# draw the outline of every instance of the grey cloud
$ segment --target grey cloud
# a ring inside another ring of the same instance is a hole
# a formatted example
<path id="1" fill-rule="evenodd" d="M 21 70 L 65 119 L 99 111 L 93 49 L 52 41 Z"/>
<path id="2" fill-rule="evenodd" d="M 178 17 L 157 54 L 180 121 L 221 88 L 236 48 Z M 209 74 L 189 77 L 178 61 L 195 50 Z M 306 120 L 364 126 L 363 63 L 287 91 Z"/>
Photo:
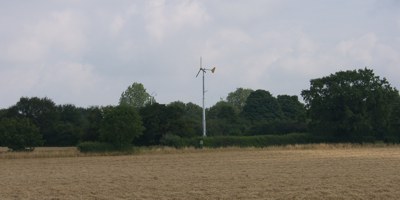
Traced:
<path id="1" fill-rule="evenodd" d="M 187 0 L 157 1 L 49 1 L 21 2 L 0 3 L 0 81 L 0 108 L 7 107 L 17 102 L 20 96 L 46 96 L 60 103 L 71 103 L 82 106 L 117 104 L 121 92 L 134 82 L 142 82 L 149 92 L 157 94 L 156 99 L 162 103 L 179 100 L 201 104 L 201 79 L 195 77 L 199 64 L 199 57 L 203 56 L 205 67 L 217 66 L 216 74 L 206 74 L 207 94 L 207 107 L 212 105 L 238 87 L 260 88 L 268 90 L 275 94 L 298 94 L 309 86 L 309 80 L 340 70 L 359 68 L 370 66 L 381 76 L 387 77 L 396 88 L 400 86 L 399 67 L 400 47 L 399 32 L 400 17 L 396 3 L 389 1 L 265 1 L 261 0 L 243 1 L 191 1 Z"/>

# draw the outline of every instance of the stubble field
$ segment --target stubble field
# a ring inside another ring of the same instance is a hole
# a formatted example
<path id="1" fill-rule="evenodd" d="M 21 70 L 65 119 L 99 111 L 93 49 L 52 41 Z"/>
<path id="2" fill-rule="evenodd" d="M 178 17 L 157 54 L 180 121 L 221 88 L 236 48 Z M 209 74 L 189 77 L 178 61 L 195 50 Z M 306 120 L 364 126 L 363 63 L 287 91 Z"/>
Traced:
<path id="1" fill-rule="evenodd" d="M 306 145 L 294 147 L 255 149 L 250 148 L 244 149 L 237 148 L 217 149 L 151 150 L 134 155 L 116 156 L 89 156 L 80 154 L 73 148 L 52 150 L 63 152 L 53 156 L 40 156 L 40 152 L 50 155 L 51 149 L 42 150 L 38 149 L 36 155 L 24 153 L 19 154 L 4 152 L 0 153 L 0 199 L 398 199 L 400 195 L 400 146 L 371 147 L 353 146 Z"/>

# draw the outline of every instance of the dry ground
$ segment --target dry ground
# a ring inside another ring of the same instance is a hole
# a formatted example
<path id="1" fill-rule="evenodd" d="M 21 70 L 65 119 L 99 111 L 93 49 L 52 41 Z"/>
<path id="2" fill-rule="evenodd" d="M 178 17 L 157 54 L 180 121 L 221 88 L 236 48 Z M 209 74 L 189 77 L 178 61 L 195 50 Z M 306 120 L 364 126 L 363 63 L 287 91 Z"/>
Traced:
<path id="1" fill-rule="evenodd" d="M 46 158 L 23 156 L 8 156 L 13 153 L 0 152 L 0 199 L 185 199 L 400 199 L 400 146 L 384 147 L 307 147 L 283 148 L 249 149 L 230 148 L 232 149 L 196 150 L 192 149 L 176 151 L 170 150 L 151 151 L 135 155 L 119 156 L 82 156 L 71 147 L 68 151 L 73 152 L 68 154 L 64 152 L 61 157 L 50 156 Z"/>

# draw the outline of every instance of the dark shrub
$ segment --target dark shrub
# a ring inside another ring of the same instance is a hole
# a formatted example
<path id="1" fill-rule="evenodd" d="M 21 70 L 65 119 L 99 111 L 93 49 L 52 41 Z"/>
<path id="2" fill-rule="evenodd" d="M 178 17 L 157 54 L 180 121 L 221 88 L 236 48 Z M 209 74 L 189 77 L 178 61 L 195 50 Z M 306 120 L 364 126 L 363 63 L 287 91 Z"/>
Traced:
<path id="1" fill-rule="evenodd" d="M 111 144 L 99 142 L 83 142 L 79 144 L 78 143 L 78 147 L 77 145 L 79 151 L 84 153 L 95 152 L 108 152 L 120 150 Z"/>
<path id="2" fill-rule="evenodd" d="M 278 145 L 303 144 L 320 142 L 318 140 L 307 133 L 292 133 L 285 135 L 272 135 L 250 136 L 226 136 L 204 137 L 190 138 L 192 139 L 184 138 L 180 138 L 179 136 L 171 135 L 166 135 L 162 140 L 162 145 L 171 146 L 178 148 L 186 147 L 188 146 L 199 147 L 200 140 L 203 140 L 203 146 L 213 148 L 234 146 L 241 147 L 264 147 Z"/>

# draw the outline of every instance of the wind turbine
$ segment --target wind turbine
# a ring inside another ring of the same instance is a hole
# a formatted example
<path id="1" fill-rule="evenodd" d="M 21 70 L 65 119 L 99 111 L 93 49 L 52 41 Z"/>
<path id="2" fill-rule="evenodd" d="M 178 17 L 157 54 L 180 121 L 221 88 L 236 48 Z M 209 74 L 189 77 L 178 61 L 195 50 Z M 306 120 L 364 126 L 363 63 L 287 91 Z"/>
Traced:
<path id="1" fill-rule="evenodd" d="M 206 137 L 206 124 L 205 107 L 205 77 L 204 79 L 206 71 L 211 71 L 213 74 L 215 71 L 216 67 L 214 67 L 211 69 L 207 69 L 202 67 L 202 57 L 200 57 L 200 68 L 196 76 L 196 79 L 200 73 L 201 71 L 202 73 L 202 93 L 203 95 L 202 100 L 202 104 L 203 112 L 202 117 L 203 133 L 203 137 Z"/>

